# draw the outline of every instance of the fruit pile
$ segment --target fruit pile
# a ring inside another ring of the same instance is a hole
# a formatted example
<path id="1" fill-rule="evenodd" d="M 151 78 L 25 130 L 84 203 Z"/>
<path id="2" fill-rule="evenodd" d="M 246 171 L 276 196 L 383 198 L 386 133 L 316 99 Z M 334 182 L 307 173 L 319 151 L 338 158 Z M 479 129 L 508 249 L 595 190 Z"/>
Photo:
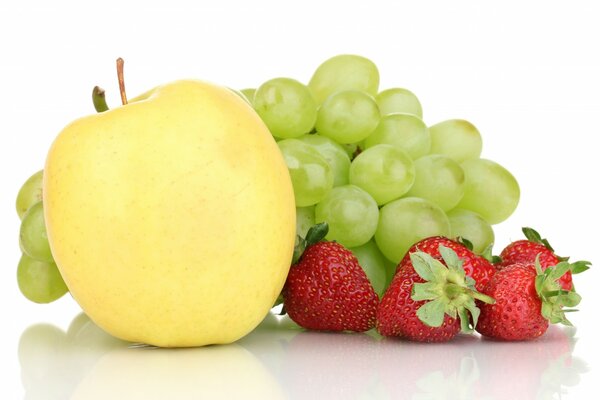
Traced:
<path id="1" fill-rule="evenodd" d="M 556 255 L 550 244 L 532 229 L 524 228 L 526 239 L 509 244 L 498 257 L 492 257 L 493 226 L 511 216 L 519 201 L 520 189 L 514 177 L 498 163 L 481 158 L 482 140 L 479 131 L 468 121 L 457 119 L 426 125 L 418 98 L 406 88 L 379 89 L 379 73 L 372 61 L 356 55 L 339 55 L 320 64 L 307 86 L 291 78 L 277 78 L 238 93 L 256 112 L 228 89 L 194 81 L 179 81 L 153 90 L 131 101 L 139 104 L 128 108 L 122 80 L 122 59 L 119 80 L 124 108 L 109 111 L 99 89 L 93 90 L 94 107 L 102 116 L 85 118 L 75 134 L 72 123 L 58 137 L 92 135 L 86 156 L 66 144 L 58 156 L 55 143 L 46 164 L 55 168 L 37 172 L 24 183 L 17 196 L 22 256 L 18 266 L 18 285 L 25 297 L 40 304 L 55 301 L 68 291 L 50 250 L 45 219 L 54 216 L 54 232 L 70 232 L 52 246 L 62 270 L 75 275 L 79 298 L 87 297 L 93 307 L 109 288 L 122 317 L 116 322 L 102 309 L 86 307 L 109 321 L 101 327 L 121 338 L 168 346 L 184 346 L 231 342 L 249 332 L 272 303 L 285 281 L 279 300 L 290 318 L 306 329 L 361 332 L 375 328 L 383 335 L 427 342 L 448 341 L 461 331 L 506 340 L 523 340 L 542 336 L 550 323 L 569 323 L 564 314 L 581 301 L 572 283 L 572 275 L 589 269 L 589 261 L 573 262 Z M 255 296 L 254 317 L 244 319 L 234 335 L 203 338 L 201 321 L 224 315 L 221 309 L 240 309 L 250 295 Z M 110 252 L 121 245 L 113 230 L 101 229 L 107 215 L 120 224 L 122 237 L 153 238 L 141 244 L 135 241 L 113 260 Z M 138 165 L 118 156 L 119 145 L 107 142 L 101 123 L 110 123 L 112 133 L 126 142 Z M 95 169 L 65 175 L 71 164 L 80 165 L 83 157 L 104 165 L 114 180 L 106 179 Z M 142 314 L 130 302 L 153 309 L 165 306 L 165 312 L 145 321 L 142 333 L 128 318 Z M 85 195 L 98 200 L 97 207 L 85 210 L 79 198 L 66 207 L 62 189 L 79 194 L 85 181 Z M 210 278 L 227 289 L 221 301 L 201 298 L 200 284 L 212 288 Z M 190 332 L 160 330 L 165 315 L 172 319 L 175 309 Z M 139 283 L 138 292 L 127 300 L 114 284 L 130 279 Z M 248 132 L 233 151 L 223 152 L 222 139 L 239 140 L 240 129 Z M 141 220 L 128 221 L 132 199 L 138 200 Z M 285 280 L 293 243 L 294 199 L 297 237 L 290 271 Z M 210 163 L 218 164 L 222 180 L 211 179 Z M 147 276 L 148 265 L 164 273 L 159 280 Z M 198 307 L 197 322 L 188 318 L 190 301 Z M 56 200 L 44 209 L 42 188 Z M 238 269 L 241 253 L 247 263 L 253 258 L 253 268 Z M 164 168 L 161 162 L 176 155 L 184 158 Z M 209 236 L 202 225 L 208 220 L 215 220 Z M 198 200 L 210 201 L 213 207 L 199 208 Z M 55 186 L 43 186 L 43 173 Z M 172 209 L 180 210 L 174 227 Z M 168 204 L 157 190 L 167 190 Z M 231 276 L 236 277 L 237 288 L 231 289 Z M 163 289 L 170 285 L 187 294 Z M 268 287 L 257 271 L 272 281 Z M 255 293 L 259 281 L 263 286 L 262 293 Z M 212 313 L 210 318 L 200 318 L 204 311 Z M 272 272 L 273 262 L 281 274 Z M 149 211 L 156 220 L 146 220 Z M 125 280 L 113 274 L 127 274 Z"/>
<path id="2" fill-rule="evenodd" d="M 585 261 L 571 263 L 565 258 L 558 257 L 548 243 L 529 227 L 523 229 L 528 239 L 514 242 L 508 245 L 494 263 L 472 251 L 458 241 L 439 236 L 425 238 L 412 246 L 397 267 L 392 281 L 380 301 L 356 257 L 338 242 L 321 241 L 327 232 L 327 223 L 321 223 L 310 229 L 301 247 L 306 247 L 299 259 L 292 267 L 283 291 L 284 307 L 290 318 L 304 328 L 317 330 L 362 332 L 375 328 L 382 335 L 422 342 L 441 342 L 450 340 L 460 332 L 471 333 L 475 330 L 484 336 L 501 340 L 530 340 L 545 334 L 550 322 L 571 325 L 565 315 L 582 299 L 573 288 L 572 275 L 588 270 L 590 263 Z"/>
<path id="3" fill-rule="evenodd" d="M 472 123 L 459 119 L 448 120 L 429 126 L 424 122 L 421 103 L 411 91 L 400 87 L 379 91 L 379 72 L 374 63 L 364 57 L 353 55 L 339 55 L 327 60 L 318 67 L 307 85 L 290 78 L 275 78 L 264 83 L 256 89 L 246 89 L 241 91 L 263 120 L 277 141 L 286 161 L 293 184 L 297 210 L 298 233 L 304 236 L 311 225 L 326 221 L 329 226 L 328 240 L 334 240 L 348 248 L 357 256 L 379 294 L 391 280 L 394 268 L 414 243 L 429 236 L 461 237 L 471 243 L 475 252 L 482 255 L 494 242 L 492 225 L 502 222 L 513 213 L 519 200 L 520 190 L 517 181 L 505 168 L 493 161 L 480 158 L 482 147 L 481 135 Z"/>

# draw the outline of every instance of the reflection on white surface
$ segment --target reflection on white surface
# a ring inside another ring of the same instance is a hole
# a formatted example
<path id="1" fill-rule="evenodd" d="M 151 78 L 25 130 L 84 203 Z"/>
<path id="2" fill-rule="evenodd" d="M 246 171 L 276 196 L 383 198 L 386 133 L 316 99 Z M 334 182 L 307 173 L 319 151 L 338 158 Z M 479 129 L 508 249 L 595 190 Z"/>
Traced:
<path id="1" fill-rule="evenodd" d="M 22 370 L 22 380 L 28 400 L 73 399 L 175 399 L 200 398 L 233 399 L 241 398 L 258 399 L 280 399 L 285 397 L 279 385 L 253 354 L 237 344 L 184 349 L 163 349 L 152 347 L 137 347 L 112 338 L 101 330 L 83 314 L 75 319 L 66 333 L 50 325 L 33 325 L 22 334 L 19 346 L 19 357 Z"/>
<path id="2" fill-rule="evenodd" d="M 236 344 L 192 349 L 135 348 L 104 333 L 83 314 L 73 320 L 67 332 L 50 325 L 34 325 L 22 333 L 19 348 L 22 382 L 26 392 L 26 399 L 164 399 L 168 398 L 281 399 L 546 399 L 558 398 L 579 382 L 580 374 L 587 370 L 584 362 L 571 355 L 575 344 L 574 330 L 554 326 L 540 339 L 530 342 L 507 343 L 482 340 L 474 336 L 460 336 L 451 342 L 443 344 L 419 344 L 391 339 L 383 339 L 375 334 L 337 334 L 302 331 L 288 319 L 269 316 L 256 330 Z"/>

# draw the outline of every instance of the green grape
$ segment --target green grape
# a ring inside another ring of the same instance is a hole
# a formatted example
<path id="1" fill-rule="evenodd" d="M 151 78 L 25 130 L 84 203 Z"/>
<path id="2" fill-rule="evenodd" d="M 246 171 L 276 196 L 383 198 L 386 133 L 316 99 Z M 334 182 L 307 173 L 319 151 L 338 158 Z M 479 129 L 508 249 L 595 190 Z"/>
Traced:
<path id="1" fill-rule="evenodd" d="M 414 162 L 415 168 L 415 180 L 413 185 L 406 195 L 410 197 L 420 197 L 433 202 L 445 211 L 449 210 L 455 207 L 461 199 L 464 193 L 464 173 L 460 165 L 452 159 L 446 156 L 440 155 L 428 155 L 419 159 Z"/>
<path id="2" fill-rule="evenodd" d="M 450 222 L 451 232 L 451 237 L 461 237 L 467 240 L 473 244 L 473 251 L 478 254 L 482 254 L 494 242 L 495 238 L 494 232 L 491 226 L 477 213 L 463 209 L 455 208 L 447 213 Z"/>
<path id="3" fill-rule="evenodd" d="M 68 290 L 58 270 L 56 264 L 33 259 L 27 255 L 23 254 L 18 264 L 17 275 L 18 286 L 25 297 L 30 300 L 37 303 L 49 303 L 56 300 L 64 295 Z"/>
<path id="4" fill-rule="evenodd" d="M 466 160 L 479 158 L 482 148 L 482 141 L 480 133 L 474 125 L 467 121 L 458 119 L 444 121 L 430 127 L 429 130 L 431 137 L 431 145 L 430 154 L 442 154 L 450 157 L 459 163 L 461 163 Z"/>
<path id="5" fill-rule="evenodd" d="M 256 91 L 256 89 L 254 88 L 245 88 L 247 89 L 242 89 L 240 92 L 245 98 L 248 102 L 249 104 L 253 105 L 254 103 L 254 95 Z"/>
<path id="6" fill-rule="evenodd" d="M 249 99 L 240 91 L 236 89 L 230 88 L 229 89 L 245 101 L 250 105 L 251 105 L 251 103 Z M 103 111 L 98 111 L 101 112 Z"/>
<path id="7" fill-rule="evenodd" d="M 252 104 L 259 115 L 275 137 L 284 138 L 294 138 L 309 132 L 313 129 L 317 115 L 317 105 L 313 96 L 308 87 L 295 80 L 287 78 L 276 78 L 266 82 L 259 87 L 254 94 Z"/>
<path id="8" fill-rule="evenodd" d="M 51 252 L 47 236 L 44 217 L 43 202 L 38 202 L 30 208 L 23 218 L 20 230 L 20 244 L 22 249 L 27 255 L 36 260 L 48 262 L 53 262 L 53 258 Z"/>
<path id="9" fill-rule="evenodd" d="M 314 147 L 296 139 L 284 139 L 277 143 L 282 153 L 291 177 L 297 207 L 304 207 L 314 205 L 324 198 L 333 186 L 333 173 L 329 164 L 326 160 Z"/>
<path id="10" fill-rule="evenodd" d="M 383 117 L 375 130 L 370 136 L 365 139 L 364 147 L 369 148 L 379 144 L 390 144 L 401 148 L 406 151 L 413 160 L 415 160 L 429 153 L 431 145 L 431 140 L 429 130 L 424 122 L 416 116 L 409 114 L 395 113 Z"/>
<path id="11" fill-rule="evenodd" d="M 332 169 L 334 177 L 334 186 L 340 186 L 348 184 L 348 177 L 350 165 L 350 158 L 343 147 L 331 139 L 317 134 L 312 134 L 299 137 L 298 139 L 314 147 L 327 161 L 330 165 Z"/>
<path id="12" fill-rule="evenodd" d="M 31 206 L 41 201 L 42 199 L 43 170 L 40 170 L 28 178 L 19 190 L 16 201 L 16 207 L 19 218 L 22 219 Z"/>
<path id="13" fill-rule="evenodd" d="M 348 144 L 341 144 L 341 145 L 349 156 L 350 160 L 353 160 L 357 154 L 357 150 L 358 151 L 360 152 L 361 148 L 360 150 L 358 143 L 350 143 Z"/>
<path id="14" fill-rule="evenodd" d="M 500 165 L 490 160 L 482 159 L 466 160 L 461 165 L 465 174 L 465 190 L 464 195 L 457 207 L 469 210 L 477 213 L 489 223 L 493 225 L 501 222 L 507 219 L 514 211 L 518 204 L 520 196 L 520 189 L 518 183 L 511 173 Z"/>
<path id="15" fill-rule="evenodd" d="M 308 231 L 311 227 L 315 225 L 315 206 L 310 206 L 308 207 L 296 207 L 296 234 L 301 237 L 305 238 Z"/>
<path id="16" fill-rule="evenodd" d="M 433 236 L 450 236 L 450 224 L 447 216 L 438 206 L 427 200 L 414 197 L 407 197 L 389 203 L 380 209 L 380 217 L 378 226 L 375 236 L 376 243 L 383 254 L 391 261 L 397 264 L 413 244 L 425 238 Z"/>
<path id="17" fill-rule="evenodd" d="M 396 269 L 398 264 L 393 262 L 389 260 L 384 256 L 384 263 L 386 274 L 386 288 L 390 285 L 396 272 Z"/>
<path id="18" fill-rule="evenodd" d="M 379 110 L 375 101 L 371 96 L 363 92 L 349 90 L 335 93 L 326 99 L 319 109 L 315 126 L 318 133 L 325 136 L 329 137 L 339 143 L 345 144 L 358 142 L 369 136 L 379 124 L 380 118 Z"/>
<path id="19" fill-rule="evenodd" d="M 400 88 L 392 88 L 380 92 L 375 98 L 382 115 L 386 115 L 394 113 L 405 113 L 414 115 L 422 119 L 423 116 L 421 104 L 415 94 L 406 89 Z"/>
<path id="20" fill-rule="evenodd" d="M 379 73 L 375 64 L 367 58 L 355 55 L 339 55 L 331 58 L 322 63 L 316 70 L 310 80 L 308 86 L 312 91 L 318 103 L 321 104 L 333 93 L 346 90 L 356 90 L 365 92 L 373 96 L 377 95 L 379 84 Z"/>
<path id="21" fill-rule="evenodd" d="M 387 266 L 389 262 L 382 254 L 373 240 L 371 240 L 360 246 L 354 247 L 349 249 L 355 256 L 358 260 L 360 265 L 364 270 L 376 293 L 381 297 L 384 292 L 388 282 L 387 275 Z"/>
<path id="22" fill-rule="evenodd" d="M 335 240 L 346 247 L 352 247 L 359 246 L 370 240 L 373 236 L 377 227 L 379 213 L 377 205 L 373 199 L 368 193 L 356 186 L 351 185 L 347 185 L 333 188 L 325 198 L 315 206 L 315 221 L 318 223 L 323 222 L 327 222 L 329 226 L 329 230 L 326 238 L 331 241 Z"/>
<path id="23" fill-rule="evenodd" d="M 360 153 L 351 163 L 349 177 L 350 183 L 360 187 L 371 195 L 379 205 L 385 204 L 404 195 L 411 187 L 415 178 L 415 170 L 413 161 L 406 152 L 401 149 L 391 145 L 381 144 L 370 148 Z"/>

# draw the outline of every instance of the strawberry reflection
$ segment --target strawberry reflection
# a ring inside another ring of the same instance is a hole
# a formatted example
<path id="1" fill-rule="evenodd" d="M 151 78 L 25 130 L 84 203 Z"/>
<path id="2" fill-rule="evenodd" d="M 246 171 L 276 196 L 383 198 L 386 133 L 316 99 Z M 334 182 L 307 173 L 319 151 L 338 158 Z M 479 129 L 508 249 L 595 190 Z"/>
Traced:
<path id="1" fill-rule="evenodd" d="M 428 343 L 418 343 L 399 340 L 395 338 L 383 338 L 380 343 L 378 368 L 380 381 L 389 399 L 477 399 L 474 394 L 480 377 L 478 361 L 471 353 L 472 346 L 479 341 L 478 337 L 459 335 L 450 342 L 432 344 Z"/>
<path id="2" fill-rule="evenodd" d="M 288 392 L 289 397 L 293 399 L 333 399 L 374 398 L 377 388 L 376 376 L 377 354 L 377 340 L 367 334 L 311 332 L 306 331 L 298 334 L 288 344 L 281 373 L 282 385 Z"/>
<path id="3" fill-rule="evenodd" d="M 580 359 L 572 355 L 576 341 L 574 328 L 551 325 L 546 333 L 536 340 L 521 342 L 501 342 L 483 339 L 473 349 L 473 354 L 479 362 L 481 373 L 481 378 L 479 384 L 481 394 L 486 393 L 489 387 L 494 388 L 495 398 L 522 398 L 541 399 L 560 398 L 561 394 L 568 393 L 568 389 L 578 382 L 581 374 L 587 372 L 587 365 Z"/>

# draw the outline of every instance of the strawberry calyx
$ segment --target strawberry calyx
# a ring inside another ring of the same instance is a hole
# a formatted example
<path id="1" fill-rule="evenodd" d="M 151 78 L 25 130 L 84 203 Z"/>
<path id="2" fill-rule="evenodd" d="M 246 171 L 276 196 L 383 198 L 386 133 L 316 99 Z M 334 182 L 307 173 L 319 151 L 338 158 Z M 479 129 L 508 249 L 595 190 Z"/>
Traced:
<path id="1" fill-rule="evenodd" d="M 460 243 L 466 247 L 466 248 L 472 252 L 474 247 L 473 248 L 473 243 L 469 240 L 461 236 L 456 237 L 456 241 Z"/>
<path id="2" fill-rule="evenodd" d="M 561 262 L 568 262 L 570 257 L 564 257 L 556 255 L 555 251 L 546 238 L 542 238 L 538 232 L 532 228 L 528 227 L 523 227 L 522 230 L 523 233 L 528 240 L 535 243 L 541 244 L 547 249 L 551 251 L 557 258 Z M 573 274 L 578 274 L 587 270 L 590 268 L 591 264 L 589 261 L 577 261 L 569 264 L 569 268 L 566 269 L 565 272 L 569 271 Z M 567 268 L 563 266 L 561 269 Z"/>
<path id="3" fill-rule="evenodd" d="M 480 312 L 474 299 L 490 304 L 496 303 L 494 299 L 477 291 L 475 287 L 475 282 L 471 277 L 467 276 L 462 265 L 462 261 L 452 249 L 440 245 L 439 250 L 444 263 L 424 252 L 418 251 L 410 254 L 410 258 L 415 271 L 426 282 L 413 284 L 411 298 L 415 301 L 428 301 L 417 310 L 417 317 L 426 325 L 432 327 L 438 327 L 442 325 L 445 315 L 455 318 L 459 317 L 461 322 L 461 331 L 465 333 L 471 333 L 476 325 Z"/>
<path id="4" fill-rule="evenodd" d="M 528 227 L 524 227 L 523 226 L 522 231 L 526 238 L 531 242 L 541 244 L 549 250 L 553 252 L 554 254 L 554 250 L 553 248 L 550 244 L 547 239 L 541 237 L 541 236 L 537 231 L 532 228 Z"/>
<path id="5" fill-rule="evenodd" d="M 572 274 L 578 274 L 583 272 L 589 269 L 591 265 L 592 264 L 588 261 L 577 261 L 569 264 L 570 268 L 569 268 Z"/>
<path id="6" fill-rule="evenodd" d="M 578 311 L 571 308 L 579 304 L 581 300 L 581 296 L 574 290 L 567 290 L 563 289 L 558 281 L 567 271 L 572 270 L 572 265 L 565 261 L 560 261 L 557 265 L 549 267 L 543 270 L 539 261 L 539 255 L 536 259 L 535 266 L 537 273 L 535 280 L 535 285 L 536 291 L 542 303 L 541 310 L 542 316 L 552 324 L 561 323 L 572 327 L 572 324 L 566 317 L 565 313 Z"/>
<path id="7" fill-rule="evenodd" d="M 327 222 L 323 222 L 315 225 L 310 228 L 307 233 L 305 238 L 303 238 L 298 234 L 296 238 L 296 243 L 294 249 L 292 261 L 292 265 L 296 264 L 300 259 L 305 250 L 310 246 L 317 243 L 325 238 L 328 232 L 329 228 Z"/>

